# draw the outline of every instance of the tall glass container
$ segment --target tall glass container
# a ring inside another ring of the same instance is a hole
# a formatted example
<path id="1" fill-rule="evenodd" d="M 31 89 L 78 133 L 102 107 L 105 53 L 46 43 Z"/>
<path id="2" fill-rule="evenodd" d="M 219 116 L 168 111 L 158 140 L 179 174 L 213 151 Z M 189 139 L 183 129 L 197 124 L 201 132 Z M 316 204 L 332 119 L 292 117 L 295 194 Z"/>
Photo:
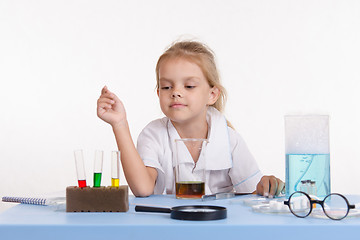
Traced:
<path id="1" fill-rule="evenodd" d="M 330 184 L 330 162 L 329 139 L 329 116 L 325 115 L 289 115 L 285 117 L 285 141 L 286 163 L 286 197 L 289 197 L 294 191 L 303 191 L 311 195 L 315 195 L 319 197 L 324 197 L 331 193 Z"/>

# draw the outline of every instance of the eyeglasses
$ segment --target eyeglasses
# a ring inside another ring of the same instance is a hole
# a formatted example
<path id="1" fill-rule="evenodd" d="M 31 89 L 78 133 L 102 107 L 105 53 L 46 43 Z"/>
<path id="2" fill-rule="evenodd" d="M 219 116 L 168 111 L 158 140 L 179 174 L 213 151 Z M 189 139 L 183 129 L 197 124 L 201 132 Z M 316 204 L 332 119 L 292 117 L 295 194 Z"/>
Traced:
<path id="1" fill-rule="evenodd" d="M 294 215 L 298 217 L 303 218 L 307 217 L 312 212 L 313 208 L 316 208 L 316 203 L 322 206 L 323 211 L 328 218 L 335 220 L 340 220 L 344 218 L 348 215 L 350 209 L 355 209 L 355 205 L 349 204 L 348 200 L 342 195 L 337 193 L 333 193 L 326 196 L 323 201 L 319 200 L 314 200 L 307 194 L 301 191 L 297 191 L 292 194 L 287 201 L 284 201 L 284 204 L 288 206 L 290 210 Z"/>

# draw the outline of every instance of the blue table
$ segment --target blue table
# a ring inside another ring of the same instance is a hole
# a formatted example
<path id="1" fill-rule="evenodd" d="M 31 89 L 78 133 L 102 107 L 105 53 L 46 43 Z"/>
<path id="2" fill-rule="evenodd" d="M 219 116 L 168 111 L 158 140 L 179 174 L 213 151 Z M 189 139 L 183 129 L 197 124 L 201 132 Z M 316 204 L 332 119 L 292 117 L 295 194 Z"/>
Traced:
<path id="1" fill-rule="evenodd" d="M 250 207 L 245 206 L 241 203 L 242 199 L 251 197 L 249 196 L 240 196 L 235 198 L 202 202 L 201 200 L 180 200 L 171 195 L 156 195 L 146 198 L 130 198 L 130 210 L 125 213 L 67 213 L 63 210 L 57 211 L 53 207 L 21 204 L 7 210 L 0 214 L 0 240 L 13 239 L 99 239 L 169 239 L 174 240 L 179 239 L 183 240 L 198 239 L 218 239 L 222 240 L 229 239 L 284 239 L 289 240 L 302 239 L 356 239 L 360 237 L 360 217 L 347 218 L 340 221 L 310 217 L 303 219 L 298 218 L 290 214 L 266 214 L 253 212 Z M 216 205 L 228 207 L 228 219 L 212 221 L 185 221 L 171 219 L 169 214 L 161 213 L 138 213 L 134 211 L 135 204 L 143 204 L 163 206 L 172 206 L 198 204 Z M 360 196 L 347 196 L 351 203 L 360 203 Z"/>

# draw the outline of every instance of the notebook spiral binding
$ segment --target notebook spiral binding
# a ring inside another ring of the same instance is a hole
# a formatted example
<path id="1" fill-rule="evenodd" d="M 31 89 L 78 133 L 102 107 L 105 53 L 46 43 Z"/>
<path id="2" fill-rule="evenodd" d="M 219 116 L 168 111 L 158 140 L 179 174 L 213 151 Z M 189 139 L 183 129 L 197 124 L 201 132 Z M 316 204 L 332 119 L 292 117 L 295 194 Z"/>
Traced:
<path id="1" fill-rule="evenodd" d="M 40 198 L 22 197 L 2 197 L 2 201 L 5 202 L 11 202 L 27 204 L 42 205 L 47 205 L 46 202 L 47 199 L 45 198 Z"/>

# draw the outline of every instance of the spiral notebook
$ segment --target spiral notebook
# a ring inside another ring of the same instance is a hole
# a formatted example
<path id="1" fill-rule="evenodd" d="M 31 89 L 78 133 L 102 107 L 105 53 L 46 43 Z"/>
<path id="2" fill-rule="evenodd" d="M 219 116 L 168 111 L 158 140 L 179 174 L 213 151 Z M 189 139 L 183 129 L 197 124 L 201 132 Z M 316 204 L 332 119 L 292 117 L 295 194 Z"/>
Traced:
<path id="1" fill-rule="evenodd" d="M 64 197 L 59 197 L 45 198 L 41 198 L 23 197 L 13 197 L 5 196 L 1 198 L 3 202 L 10 202 L 26 204 L 41 205 L 54 205 L 65 204 L 66 202 L 66 198 Z"/>

